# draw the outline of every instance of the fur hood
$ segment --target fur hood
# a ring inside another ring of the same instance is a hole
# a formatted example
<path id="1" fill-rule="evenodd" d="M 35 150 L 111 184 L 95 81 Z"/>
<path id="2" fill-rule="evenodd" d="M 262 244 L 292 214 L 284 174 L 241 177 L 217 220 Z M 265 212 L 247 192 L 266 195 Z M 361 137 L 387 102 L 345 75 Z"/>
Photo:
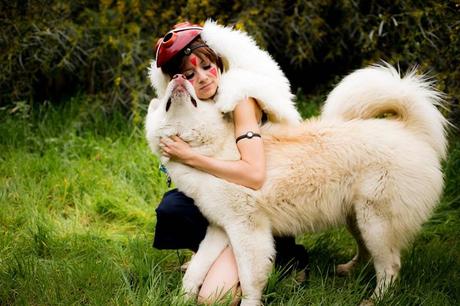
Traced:
<path id="1" fill-rule="evenodd" d="M 237 103 L 243 99 L 249 97 L 255 98 L 268 117 L 269 121 L 274 122 L 295 124 L 300 122 L 301 117 L 297 110 L 293 101 L 294 97 L 290 90 L 290 84 L 279 66 L 267 52 L 259 48 L 253 39 L 243 32 L 219 25 L 209 19 L 205 24 L 201 35 L 202 39 L 221 57 L 224 64 L 224 70 L 221 77 L 217 94 L 214 99 L 218 108 L 223 112 L 229 112 L 233 111 Z M 152 61 L 149 71 L 149 78 L 159 98 L 163 97 L 170 79 L 168 75 L 162 73 L 161 69 L 156 67 L 156 62 Z"/>

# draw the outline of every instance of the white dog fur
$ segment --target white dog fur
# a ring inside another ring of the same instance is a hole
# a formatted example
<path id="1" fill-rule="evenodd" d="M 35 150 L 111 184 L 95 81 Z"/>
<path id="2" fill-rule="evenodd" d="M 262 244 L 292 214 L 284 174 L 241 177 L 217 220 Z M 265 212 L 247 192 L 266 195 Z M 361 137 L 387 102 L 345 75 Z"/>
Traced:
<path id="1" fill-rule="evenodd" d="M 301 124 L 267 123 L 261 129 L 266 156 L 267 178 L 263 187 L 257 191 L 234 184 L 160 156 L 159 137 L 179 135 L 200 153 L 226 160 L 239 160 L 231 117 L 227 118 L 214 103 L 201 101 L 196 96 L 191 85 L 186 81 L 187 92 L 175 90 L 177 84 L 172 80 L 160 98 L 151 102 L 146 120 L 146 136 L 151 149 L 165 164 L 174 182 L 180 190 L 193 199 L 210 223 L 207 233 L 183 278 L 183 290 L 190 297 L 195 297 L 211 265 L 223 249 L 230 243 L 236 256 L 243 299 L 241 305 L 260 305 L 261 296 L 271 268 L 274 255 L 273 235 L 296 235 L 342 225 L 346 225 L 359 244 L 357 255 L 349 262 L 338 267 L 339 272 L 348 273 L 358 260 L 370 257 L 373 261 L 378 282 L 372 297 L 378 299 L 397 277 L 401 266 L 400 254 L 431 214 L 442 193 L 443 179 L 440 162 L 446 155 L 445 120 L 436 107 L 441 101 L 441 96 L 426 79 L 411 72 L 403 78 L 391 66 L 373 66 L 356 71 L 345 78 L 329 95 L 320 118 L 308 120 Z M 197 108 L 190 101 L 190 95 L 198 102 Z M 392 114 L 387 118 L 373 119 L 384 114 Z M 169 99 L 172 103 L 168 112 L 165 106 Z"/>

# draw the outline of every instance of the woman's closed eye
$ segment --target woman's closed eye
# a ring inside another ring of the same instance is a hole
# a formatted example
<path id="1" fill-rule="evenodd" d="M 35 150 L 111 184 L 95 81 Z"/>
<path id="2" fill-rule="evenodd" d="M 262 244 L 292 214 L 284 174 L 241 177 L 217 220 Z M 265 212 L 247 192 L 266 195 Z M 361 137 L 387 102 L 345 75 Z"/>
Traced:
<path id="1" fill-rule="evenodd" d="M 184 75 L 188 80 L 193 79 L 194 76 L 194 72 L 187 72 L 189 73 L 184 73 Z"/>
<path id="2" fill-rule="evenodd" d="M 211 64 L 207 63 L 209 64 L 205 64 L 201 67 L 205 70 L 209 70 L 211 68 Z"/>

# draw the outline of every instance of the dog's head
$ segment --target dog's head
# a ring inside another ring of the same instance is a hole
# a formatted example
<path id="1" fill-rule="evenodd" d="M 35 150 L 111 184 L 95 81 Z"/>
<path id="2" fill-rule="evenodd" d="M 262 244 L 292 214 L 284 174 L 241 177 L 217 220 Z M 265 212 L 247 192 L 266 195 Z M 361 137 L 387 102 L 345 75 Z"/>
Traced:
<path id="1" fill-rule="evenodd" d="M 170 116 L 174 113 L 175 118 L 178 116 L 177 112 L 193 112 L 192 107 L 197 108 L 199 99 L 196 96 L 194 89 L 191 83 L 181 74 L 176 74 L 171 80 L 168 85 L 164 96 L 153 103 L 149 107 L 155 108 L 161 107 L 165 114 Z"/>
<path id="2" fill-rule="evenodd" d="M 210 143 L 216 143 L 215 139 L 222 138 L 228 129 L 233 134 L 233 128 L 226 126 L 229 124 L 228 120 L 223 120 L 223 115 L 212 101 L 202 101 L 197 97 L 192 84 L 182 75 L 177 75 L 171 79 L 163 96 L 152 100 L 150 103 L 146 120 L 146 137 L 153 152 L 158 155 L 160 151 L 158 146 L 160 137 L 168 137 L 173 135 L 177 135 L 194 147 L 198 147 Z"/>

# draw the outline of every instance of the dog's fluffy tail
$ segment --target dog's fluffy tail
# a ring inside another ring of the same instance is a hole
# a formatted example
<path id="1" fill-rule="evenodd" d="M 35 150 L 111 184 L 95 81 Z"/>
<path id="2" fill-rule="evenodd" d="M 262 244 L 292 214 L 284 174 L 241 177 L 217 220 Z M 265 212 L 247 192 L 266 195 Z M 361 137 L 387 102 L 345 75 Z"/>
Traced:
<path id="1" fill-rule="evenodd" d="M 321 118 L 326 119 L 334 119 L 345 120 L 379 118 L 387 117 L 404 122 L 406 127 L 423 139 L 436 151 L 441 159 L 445 159 L 447 150 L 446 129 L 448 122 L 436 107 L 444 105 L 443 94 L 435 89 L 431 81 L 425 76 L 416 74 L 415 68 L 409 72 L 402 78 L 397 70 L 387 63 L 383 65 L 376 65 L 355 71 L 343 79 L 330 93 L 323 108 Z"/>

